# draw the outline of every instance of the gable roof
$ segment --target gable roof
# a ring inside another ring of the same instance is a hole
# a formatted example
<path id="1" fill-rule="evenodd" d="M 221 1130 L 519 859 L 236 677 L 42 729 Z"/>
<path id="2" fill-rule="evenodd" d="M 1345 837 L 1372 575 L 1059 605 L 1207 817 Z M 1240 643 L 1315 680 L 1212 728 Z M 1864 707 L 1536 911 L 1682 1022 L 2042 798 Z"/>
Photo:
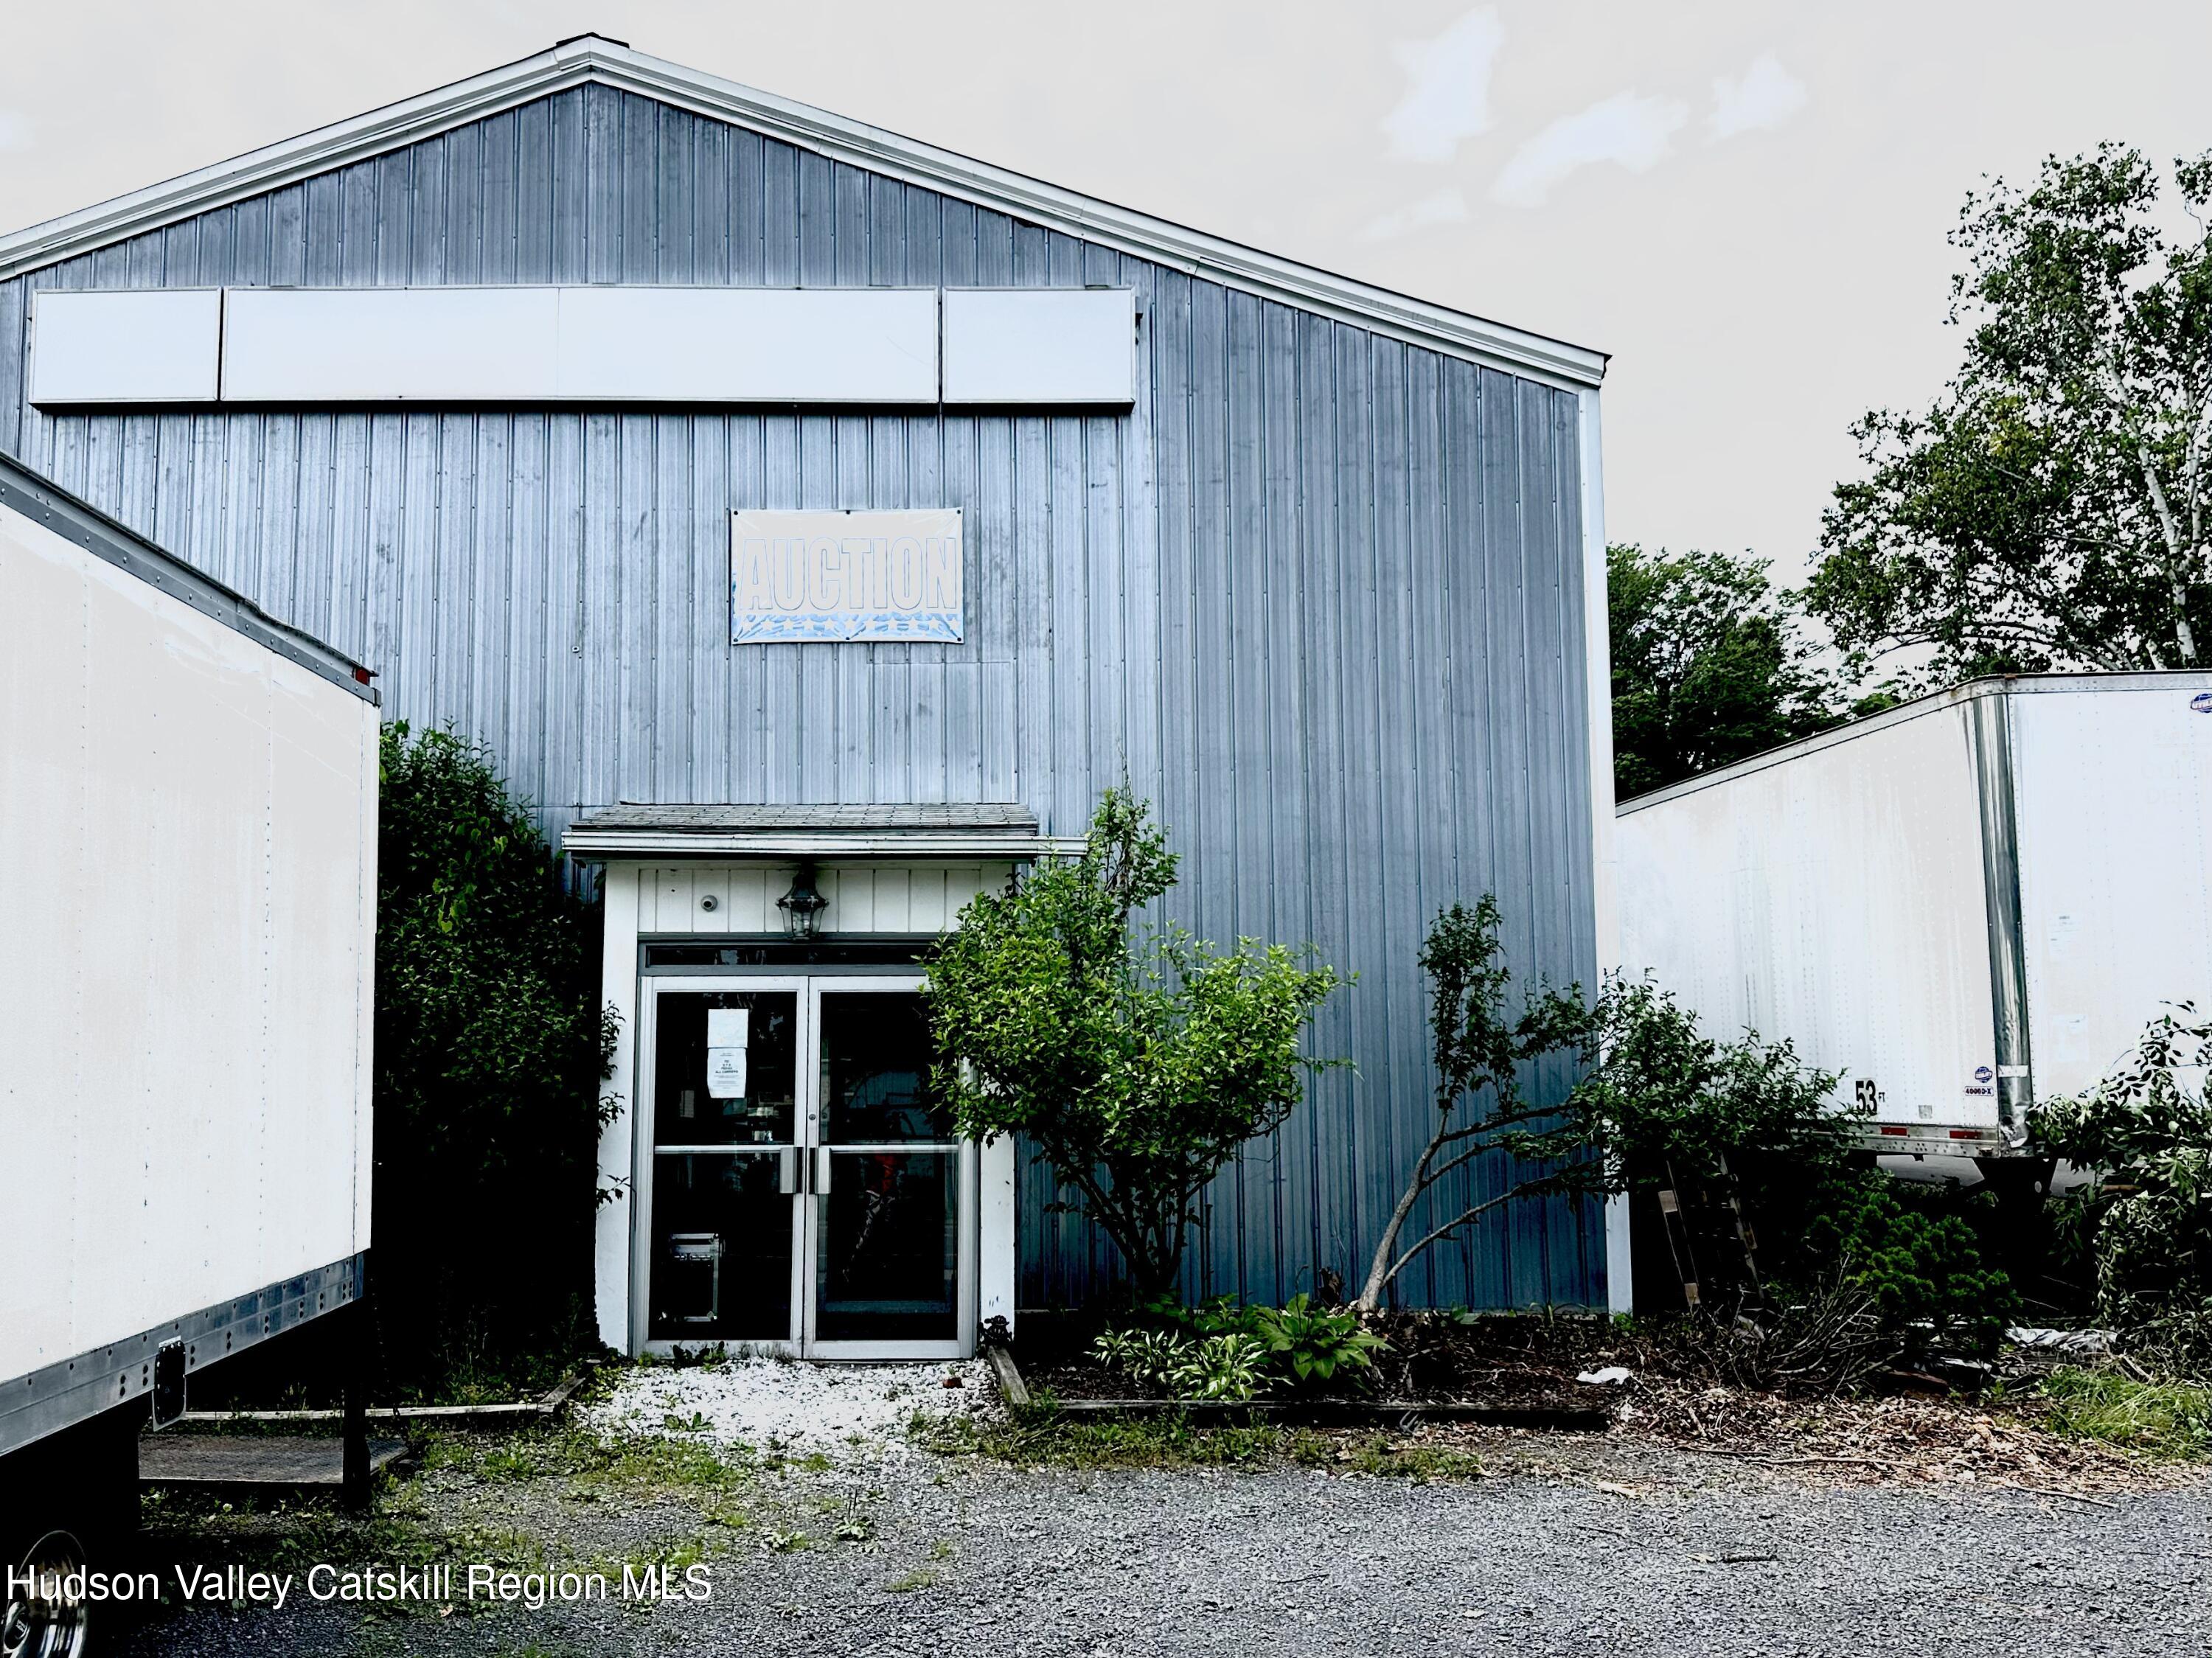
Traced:
<path id="1" fill-rule="evenodd" d="M 1599 385 L 1605 371 L 1605 355 L 1304 265 L 647 55 L 602 37 L 585 34 L 514 63 L 0 238 L 0 281 L 382 153 L 586 82 L 599 82 L 759 132 L 832 159 L 939 192 L 1240 290 L 1346 321 L 1387 336 L 1571 389 Z"/>

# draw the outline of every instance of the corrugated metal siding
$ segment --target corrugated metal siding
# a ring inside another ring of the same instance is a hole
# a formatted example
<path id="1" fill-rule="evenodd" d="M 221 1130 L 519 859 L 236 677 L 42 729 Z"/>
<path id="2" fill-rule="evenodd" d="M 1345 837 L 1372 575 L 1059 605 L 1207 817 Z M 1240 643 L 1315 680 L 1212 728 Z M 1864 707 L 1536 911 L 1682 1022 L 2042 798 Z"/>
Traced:
<path id="1" fill-rule="evenodd" d="M 1079 833 L 1098 788 L 1125 776 L 1155 800 L 1186 859 L 1176 913 L 1205 936 L 1310 938 L 1358 979 L 1323 1015 L 1316 1047 L 1358 1065 L 1326 1076 L 1289 1127 L 1217 1182 L 1190 1289 L 1286 1297 L 1324 1266 L 1355 1280 L 1431 1109 L 1419 939 L 1437 907 L 1497 889 L 1517 968 L 1560 981 L 1595 976 L 1574 397 L 1209 283 L 613 89 L 589 85 L 0 285 L 0 445 L 375 671 L 392 716 L 487 738 L 549 828 L 614 799 L 1025 801 L 1052 834 Z M 43 416 L 22 400 L 28 288 L 556 282 L 1131 285 L 1145 316 L 1139 398 L 1129 416 L 463 411 Z M 734 648 L 728 644 L 726 512 L 733 507 L 959 506 L 975 551 L 965 643 Z M 1593 1206 L 1533 1204 L 1427 1260 L 1405 1291 L 1434 1303 L 1603 1303 L 1602 1234 Z M 1076 1303 L 1096 1291 L 1109 1266 L 1103 1246 L 1024 1172 L 1024 1303 Z M 1468 1169 L 1468 1194 L 1497 1189 L 1504 1169 Z"/>

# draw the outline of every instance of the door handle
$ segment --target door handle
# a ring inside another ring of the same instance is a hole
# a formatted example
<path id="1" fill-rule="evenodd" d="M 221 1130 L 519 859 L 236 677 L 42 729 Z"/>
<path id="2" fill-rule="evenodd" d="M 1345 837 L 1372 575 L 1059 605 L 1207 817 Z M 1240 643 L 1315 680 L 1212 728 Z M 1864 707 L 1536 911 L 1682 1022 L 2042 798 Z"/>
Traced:
<path id="1" fill-rule="evenodd" d="M 829 1148 L 818 1148 L 814 1152 L 815 1163 L 813 1190 L 816 1195 L 827 1196 L 831 1191 L 832 1153 Z"/>
<path id="2" fill-rule="evenodd" d="M 799 1151 L 795 1148 L 785 1148 L 778 1151 L 778 1189 L 781 1195 L 797 1195 L 801 1191 Z"/>

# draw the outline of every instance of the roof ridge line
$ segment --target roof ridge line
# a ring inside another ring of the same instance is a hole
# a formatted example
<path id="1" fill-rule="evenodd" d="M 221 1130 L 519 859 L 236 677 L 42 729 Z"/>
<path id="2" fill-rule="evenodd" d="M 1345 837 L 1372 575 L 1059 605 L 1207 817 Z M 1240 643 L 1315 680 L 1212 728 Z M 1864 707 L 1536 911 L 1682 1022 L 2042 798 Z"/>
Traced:
<path id="1" fill-rule="evenodd" d="M 1605 376 L 1605 354 L 1274 255 L 615 44 L 604 36 L 581 35 L 534 55 L 0 237 L 1 281 L 423 139 L 528 102 L 594 81 L 769 137 L 1211 281 L 1413 343 L 1572 390 L 1596 387 Z"/>

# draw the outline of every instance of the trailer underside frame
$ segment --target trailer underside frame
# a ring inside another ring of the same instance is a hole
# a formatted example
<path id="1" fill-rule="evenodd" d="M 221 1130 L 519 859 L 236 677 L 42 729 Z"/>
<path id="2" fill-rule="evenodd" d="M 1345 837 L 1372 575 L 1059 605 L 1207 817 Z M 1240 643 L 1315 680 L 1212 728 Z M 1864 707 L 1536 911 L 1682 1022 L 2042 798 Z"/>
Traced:
<path id="1" fill-rule="evenodd" d="M 362 1299 L 367 1278 L 364 1252 L 216 1304 L 0 1384 L 0 1456 L 18 1450 L 54 1433 L 142 1397 L 155 1388 L 157 1354 L 170 1343 L 181 1344 L 185 1373 L 218 1361 Z"/>

